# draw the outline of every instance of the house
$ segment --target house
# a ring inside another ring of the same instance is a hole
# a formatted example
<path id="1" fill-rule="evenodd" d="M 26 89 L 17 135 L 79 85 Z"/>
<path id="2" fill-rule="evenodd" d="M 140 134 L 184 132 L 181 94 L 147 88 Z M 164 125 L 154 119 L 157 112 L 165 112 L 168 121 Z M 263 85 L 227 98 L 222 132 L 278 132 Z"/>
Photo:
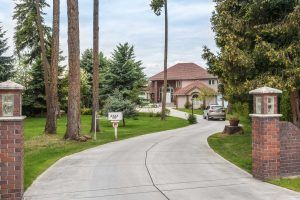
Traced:
<path id="1" fill-rule="evenodd" d="M 211 97 L 206 98 L 205 102 L 199 100 L 199 94 L 201 90 L 207 89 L 212 90 L 217 94 L 218 88 L 218 78 L 210 74 L 203 68 L 196 64 L 192 63 L 179 63 L 167 69 L 168 70 L 167 77 L 168 81 L 166 100 L 168 106 L 175 106 L 179 108 L 184 108 L 186 104 L 191 104 L 192 100 L 195 108 L 199 108 L 204 104 L 208 105 L 211 104 L 217 104 L 218 100 L 217 95 L 209 96 Z M 149 88 L 150 98 L 152 102 L 157 103 L 162 103 L 162 93 L 163 89 L 164 75 L 163 71 L 155 75 L 150 78 Z"/>

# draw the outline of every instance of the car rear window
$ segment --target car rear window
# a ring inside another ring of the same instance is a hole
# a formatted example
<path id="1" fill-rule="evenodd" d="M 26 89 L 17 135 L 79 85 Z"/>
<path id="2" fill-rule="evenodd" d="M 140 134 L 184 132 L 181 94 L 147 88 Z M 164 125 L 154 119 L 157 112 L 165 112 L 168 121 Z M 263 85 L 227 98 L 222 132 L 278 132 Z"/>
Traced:
<path id="1" fill-rule="evenodd" d="M 224 107 L 220 106 L 212 106 L 213 111 L 214 110 L 221 109 Z"/>

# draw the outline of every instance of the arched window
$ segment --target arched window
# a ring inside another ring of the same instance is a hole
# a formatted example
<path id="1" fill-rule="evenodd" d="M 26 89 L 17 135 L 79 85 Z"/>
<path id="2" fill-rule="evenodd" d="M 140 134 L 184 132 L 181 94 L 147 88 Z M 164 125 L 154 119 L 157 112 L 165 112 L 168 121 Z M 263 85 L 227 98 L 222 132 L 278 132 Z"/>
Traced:
<path id="1" fill-rule="evenodd" d="M 172 87 L 168 84 L 167 87 L 167 93 L 170 93 L 171 97 L 171 102 L 173 102 L 173 100 L 174 88 Z M 160 96 L 159 97 L 162 102 L 163 94 L 163 87 L 164 89 L 163 85 L 160 89 Z"/>

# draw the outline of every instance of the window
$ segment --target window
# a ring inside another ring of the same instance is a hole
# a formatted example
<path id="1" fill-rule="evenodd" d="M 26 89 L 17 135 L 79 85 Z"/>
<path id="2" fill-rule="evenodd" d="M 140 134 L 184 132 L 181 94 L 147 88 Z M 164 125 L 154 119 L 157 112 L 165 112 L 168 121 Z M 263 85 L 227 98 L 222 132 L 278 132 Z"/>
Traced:
<path id="1" fill-rule="evenodd" d="M 182 86 L 182 81 L 176 81 L 176 88 L 181 88 Z"/>
<path id="2" fill-rule="evenodd" d="M 209 80 L 209 85 L 215 85 L 215 80 Z"/>
<path id="3" fill-rule="evenodd" d="M 2 95 L 2 108 L 3 116 L 5 117 L 9 117 L 13 116 L 14 106 L 14 95 L 10 94 L 6 94 L 8 95 Z"/>
<path id="4" fill-rule="evenodd" d="M 267 109 L 268 107 L 267 113 L 270 114 L 274 114 L 275 110 L 274 107 L 274 96 L 270 96 L 266 99 L 268 99 L 267 104 Z"/>
<path id="5" fill-rule="evenodd" d="M 256 114 L 261 114 L 262 112 L 262 97 L 256 97 Z"/>

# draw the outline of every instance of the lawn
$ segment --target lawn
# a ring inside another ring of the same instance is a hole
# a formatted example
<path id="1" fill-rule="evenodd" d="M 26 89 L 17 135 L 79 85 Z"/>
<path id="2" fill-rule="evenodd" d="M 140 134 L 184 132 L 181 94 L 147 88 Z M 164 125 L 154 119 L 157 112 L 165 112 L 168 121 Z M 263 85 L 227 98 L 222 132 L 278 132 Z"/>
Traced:
<path id="1" fill-rule="evenodd" d="M 176 110 L 182 111 L 187 113 L 192 114 L 192 110 L 191 109 L 179 108 Z M 194 109 L 194 114 L 201 115 L 203 115 L 203 110 L 201 109 Z"/>
<path id="2" fill-rule="evenodd" d="M 248 117 L 240 116 L 240 120 L 243 125 L 245 131 L 245 135 L 226 135 L 219 133 L 213 135 L 208 138 L 208 142 L 211 148 L 216 152 L 226 159 L 243 169 L 250 173 L 251 173 L 252 169 L 252 148 L 251 129 L 250 118 Z M 286 179 L 272 180 L 268 182 L 283 187 L 300 192 L 300 178 L 290 179 Z"/>
<path id="3" fill-rule="evenodd" d="M 66 117 L 63 117 L 58 120 L 58 131 L 57 135 L 44 135 L 43 132 L 45 122 L 45 118 L 27 118 L 24 124 L 25 146 L 25 158 L 24 160 L 25 164 L 24 168 L 25 174 L 24 180 L 25 188 L 26 190 L 38 176 L 58 160 L 63 157 L 83 150 L 114 141 L 114 131 L 110 122 L 105 119 L 101 119 L 101 133 L 97 134 L 97 141 L 92 140 L 84 143 L 72 141 L 66 141 L 62 139 L 66 129 Z M 173 129 L 183 127 L 188 125 L 188 121 L 173 117 L 168 117 L 166 121 L 161 121 L 159 117 L 150 117 L 146 114 L 142 114 L 136 119 L 126 119 L 126 127 L 120 126 L 118 130 L 119 141 L 120 140 L 136 136 L 160 131 Z M 91 120 L 91 116 L 82 116 L 81 119 L 82 129 L 82 133 L 86 134 L 89 132 Z"/>

